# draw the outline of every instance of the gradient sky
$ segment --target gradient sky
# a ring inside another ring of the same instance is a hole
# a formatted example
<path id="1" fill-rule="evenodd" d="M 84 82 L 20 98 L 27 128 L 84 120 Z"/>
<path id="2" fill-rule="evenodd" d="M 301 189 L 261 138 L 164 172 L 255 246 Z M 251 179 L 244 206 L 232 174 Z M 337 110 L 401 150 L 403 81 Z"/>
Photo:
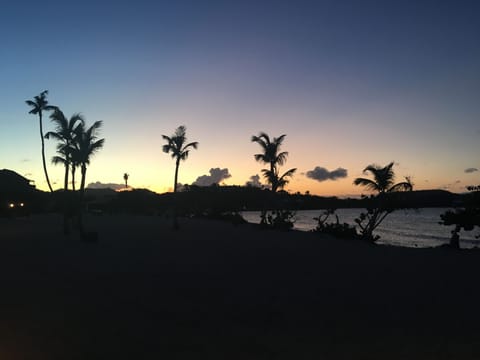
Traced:
<path id="1" fill-rule="evenodd" d="M 443 188 L 459 192 L 480 181 L 480 1 L 347 1 L 249 1 L 145 1 L 65 1 L 9 1 L 2 5 L 0 16 L 0 167 L 11 169 L 35 181 L 38 188 L 47 189 L 42 170 L 38 122 L 24 102 L 48 88 L 50 103 L 61 107 L 67 116 L 80 111 L 90 124 L 97 120 L 104 120 L 105 148 L 94 158 L 87 174 L 87 182 L 122 183 L 125 171 L 130 174 L 130 185 L 159 192 L 172 190 L 174 161 L 162 151 L 162 134 L 171 135 L 177 126 L 185 124 L 189 141 L 198 141 L 200 145 L 180 167 L 179 182 L 189 184 L 213 168 L 227 169 L 232 176 L 223 183 L 242 185 L 263 168 L 252 156 L 259 151 L 258 145 L 250 142 L 250 137 L 264 131 L 273 136 L 287 134 L 283 149 L 290 154 L 284 170 L 297 166 L 298 172 L 286 189 L 323 195 L 347 195 L 365 192 L 351 183 L 367 165 L 373 163 L 384 165 L 395 160 L 397 177 L 412 176 L 416 189 Z M 320 181 L 306 177 L 316 166 L 332 171 L 346 168 L 348 176 Z M 49 171 L 56 188 L 62 187 L 63 168 L 49 164 Z M 46 149 L 48 159 L 55 155 L 55 143 L 49 140 Z M 53 130 L 47 117 L 44 122 L 45 130 Z"/>

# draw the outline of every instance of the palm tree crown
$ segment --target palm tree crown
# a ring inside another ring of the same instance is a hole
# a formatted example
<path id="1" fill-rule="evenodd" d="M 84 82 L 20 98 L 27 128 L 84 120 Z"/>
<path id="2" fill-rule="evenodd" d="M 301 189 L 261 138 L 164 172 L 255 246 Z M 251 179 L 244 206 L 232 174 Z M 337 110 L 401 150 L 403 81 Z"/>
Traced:
<path id="1" fill-rule="evenodd" d="M 263 153 L 255 154 L 254 156 L 255 160 L 266 164 L 270 164 L 272 170 L 277 164 L 281 166 L 285 163 L 288 156 L 288 152 L 279 152 L 281 146 L 286 135 L 286 134 L 273 138 L 272 142 L 269 137 L 266 133 L 262 132 L 257 136 L 252 136 L 251 141 L 259 144 L 263 148 Z"/>
<path id="2" fill-rule="evenodd" d="M 42 161 L 44 172 L 49 189 L 52 193 L 53 191 L 49 178 L 46 166 L 45 154 L 45 150 L 43 130 L 43 111 L 50 111 L 56 109 L 56 107 L 48 104 L 47 95 L 49 90 L 45 90 L 38 95 L 32 100 L 25 100 L 26 104 L 32 108 L 29 112 L 29 114 L 38 115 L 39 119 L 39 125 L 41 141 L 41 145 Z"/>
<path id="3" fill-rule="evenodd" d="M 378 192 L 380 194 L 391 192 L 402 191 L 411 191 L 413 188 L 410 178 L 406 177 L 406 181 L 394 184 L 395 176 L 393 169 L 394 162 L 392 162 L 385 167 L 381 167 L 377 165 L 370 165 L 365 168 L 363 172 L 365 173 L 369 173 L 373 176 L 373 180 L 371 179 L 359 177 L 354 180 L 354 184 L 357 185 L 364 186 L 366 189 Z"/>
<path id="4" fill-rule="evenodd" d="M 179 165 L 181 160 L 185 160 L 188 158 L 189 152 L 191 148 L 196 149 L 198 148 L 198 142 L 193 142 L 187 143 L 186 132 L 186 127 L 182 125 L 177 128 L 172 136 L 162 135 L 162 138 L 167 142 L 162 148 L 164 153 L 171 153 L 172 159 L 173 157 L 176 161 L 175 175 L 174 182 L 174 192 L 177 192 L 178 172 Z"/>

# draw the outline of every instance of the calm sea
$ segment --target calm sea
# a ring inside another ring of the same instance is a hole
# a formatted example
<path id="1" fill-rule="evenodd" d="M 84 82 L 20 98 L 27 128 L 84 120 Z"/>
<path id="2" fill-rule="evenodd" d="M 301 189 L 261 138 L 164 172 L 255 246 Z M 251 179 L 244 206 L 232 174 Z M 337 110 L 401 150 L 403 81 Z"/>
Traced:
<path id="1" fill-rule="evenodd" d="M 389 215 L 379 227 L 376 232 L 381 237 L 378 243 L 400 246 L 413 247 L 433 247 L 448 243 L 451 235 L 452 226 L 445 226 L 439 224 L 441 214 L 449 209 L 444 208 L 424 208 L 413 210 L 399 210 Z M 303 210 L 296 212 L 296 221 L 293 228 L 304 231 L 309 231 L 314 229 L 317 223 L 313 218 L 318 217 L 324 210 Z M 467 232 L 463 231 L 460 233 L 461 247 L 469 248 L 476 247 L 480 247 L 480 239 L 474 239 L 479 232 L 477 227 L 474 231 Z M 340 224 L 346 222 L 347 224 L 356 225 L 354 221 L 364 209 L 338 209 L 336 212 L 339 217 Z M 246 211 L 241 214 L 246 220 L 252 223 L 260 223 L 260 212 Z M 331 216 L 329 220 L 335 221 L 335 218 Z"/>

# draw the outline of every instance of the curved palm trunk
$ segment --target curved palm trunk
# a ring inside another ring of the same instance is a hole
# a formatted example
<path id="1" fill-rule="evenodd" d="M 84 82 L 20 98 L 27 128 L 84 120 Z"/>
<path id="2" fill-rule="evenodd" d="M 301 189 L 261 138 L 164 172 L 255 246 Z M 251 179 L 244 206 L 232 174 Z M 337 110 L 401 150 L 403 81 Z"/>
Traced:
<path id="1" fill-rule="evenodd" d="M 84 238 L 85 234 L 83 223 L 83 206 L 85 189 L 86 173 L 87 169 L 86 164 L 82 164 L 81 167 L 81 176 L 80 193 L 78 199 L 78 210 L 77 208 L 78 214 L 78 222 L 80 234 Z"/>
<path id="2" fill-rule="evenodd" d="M 174 193 L 178 192 L 177 191 L 178 177 L 178 173 L 180 162 L 180 158 L 177 158 L 176 163 L 174 179 Z"/>
<path id="3" fill-rule="evenodd" d="M 68 186 L 69 170 L 69 165 L 68 160 L 65 164 L 65 168 L 64 185 L 64 190 L 66 191 L 68 190 Z"/>
<path id="4" fill-rule="evenodd" d="M 271 191 L 275 193 L 277 190 L 278 184 L 277 186 L 276 176 L 274 176 L 271 180 Z M 275 174 L 275 163 L 273 162 L 270 163 L 270 168 L 271 174 Z"/>
<path id="5" fill-rule="evenodd" d="M 179 229 L 179 225 L 177 215 L 177 201 L 175 197 L 174 196 L 173 213 L 173 227 L 174 231 Z M 175 174 L 174 177 L 174 193 L 175 195 L 177 191 L 178 177 L 178 173 L 180 162 L 180 158 L 179 156 L 176 160 Z"/>
<path id="6" fill-rule="evenodd" d="M 39 124 L 41 140 L 41 144 L 42 160 L 44 172 L 46 179 L 50 192 L 54 192 L 53 191 L 49 178 L 46 165 L 45 152 L 45 148 L 43 130 L 42 111 L 39 111 Z"/>
<path id="7" fill-rule="evenodd" d="M 72 190 L 74 191 L 76 190 L 75 185 L 75 180 L 76 166 L 72 164 Z"/>

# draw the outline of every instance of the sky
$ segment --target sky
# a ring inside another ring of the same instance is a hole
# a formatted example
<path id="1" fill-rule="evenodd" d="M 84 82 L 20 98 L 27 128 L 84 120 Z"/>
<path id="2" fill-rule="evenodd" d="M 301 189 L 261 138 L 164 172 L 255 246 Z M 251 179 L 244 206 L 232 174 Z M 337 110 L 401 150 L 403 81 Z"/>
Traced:
<path id="1" fill-rule="evenodd" d="M 87 184 L 123 184 L 123 173 L 129 173 L 129 185 L 158 192 L 172 191 L 175 161 L 162 151 L 162 134 L 170 136 L 179 125 L 186 125 L 188 141 L 199 141 L 199 146 L 180 167 L 179 182 L 183 184 L 208 183 L 209 179 L 228 185 L 244 185 L 265 166 L 255 161 L 253 155 L 261 150 L 250 138 L 262 131 L 274 137 L 286 134 L 282 149 L 290 154 L 282 170 L 298 168 L 286 191 L 330 196 L 350 196 L 367 192 L 353 185 L 353 181 L 370 164 L 386 165 L 394 160 L 398 182 L 410 175 L 417 189 L 444 189 L 462 193 L 466 186 L 480 184 L 480 1 L 453 1 L 291 0 L 193 1 L 101 0 L 67 1 L 7 1 L 0 14 L 0 168 L 11 169 L 34 181 L 38 189 L 48 190 L 42 168 L 38 117 L 29 114 L 26 101 L 48 88 L 50 104 L 59 106 L 67 116 L 80 111 L 89 124 L 103 119 L 102 135 L 106 145 L 92 160 L 87 173 Z M 48 170 L 55 189 L 63 186 L 63 168 L 48 162 Z M 46 140 L 46 155 L 48 159 L 55 155 L 55 141 Z M 44 119 L 44 131 L 54 130 L 47 115 Z"/>

